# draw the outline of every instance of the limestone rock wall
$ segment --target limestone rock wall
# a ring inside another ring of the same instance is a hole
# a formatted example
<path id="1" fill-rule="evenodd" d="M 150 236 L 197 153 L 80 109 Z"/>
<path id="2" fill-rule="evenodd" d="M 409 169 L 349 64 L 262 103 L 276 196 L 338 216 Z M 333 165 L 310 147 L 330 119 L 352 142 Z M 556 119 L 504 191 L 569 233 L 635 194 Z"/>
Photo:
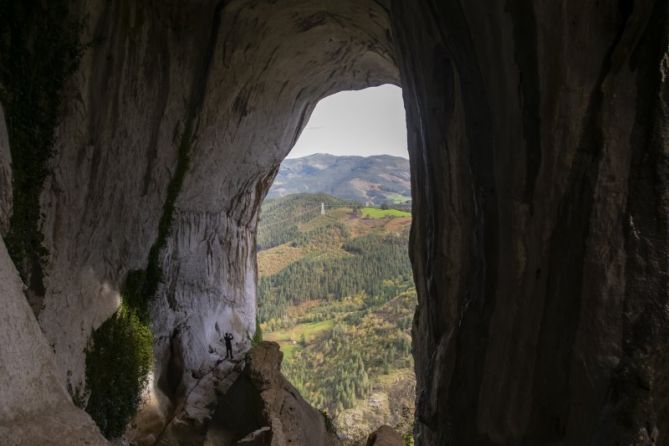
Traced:
<path id="1" fill-rule="evenodd" d="M 186 102 L 195 77 L 194 68 L 201 57 L 201 42 L 206 40 L 214 5 L 201 2 L 196 6 L 169 4 L 158 7 L 150 2 L 108 2 L 90 0 L 82 3 L 82 16 L 87 16 L 88 28 L 81 40 L 96 42 L 85 53 L 78 71 L 68 85 L 64 106 L 64 114 L 56 135 L 55 155 L 52 160 L 52 174 L 44 188 L 42 202 L 44 215 L 43 230 L 49 255 L 45 281 L 47 292 L 39 317 L 40 325 L 56 351 L 61 378 L 75 391 L 84 385 L 84 350 L 91 332 L 115 311 L 120 301 L 119 291 L 129 270 L 146 268 L 149 249 L 156 238 L 169 183 L 175 169 L 179 139 L 188 114 Z"/>
<path id="2" fill-rule="evenodd" d="M 392 2 L 392 13 L 407 111 L 413 185 L 414 222 L 410 246 L 419 300 L 413 331 L 417 378 L 417 445 L 600 444 L 669 444 L 667 357 L 668 352 L 667 221 L 668 188 L 667 49 L 669 12 L 667 2 L 586 2 L 565 0 L 550 2 L 456 1 Z"/>
<path id="3" fill-rule="evenodd" d="M 60 445 L 66 444 L 89 445 L 103 445 L 107 444 L 88 414 L 74 406 L 56 372 L 53 351 L 49 348 L 23 292 L 23 284 L 7 252 L 4 241 L 0 240 L 0 303 L 2 307 L 0 314 L 0 443 L 7 446 Z"/>
<path id="4" fill-rule="evenodd" d="M 179 352 L 184 353 L 174 360 L 183 364 L 184 390 L 193 380 L 187 370 L 209 370 L 223 355 L 222 335 L 226 331 L 234 332 L 237 349 L 246 350 L 255 328 L 255 287 L 256 283 L 255 232 L 258 209 L 280 162 L 292 147 L 318 99 L 337 90 L 398 81 L 388 33 L 389 23 L 387 13 L 372 2 L 298 1 L 279 3 L 237 1 L 228 3 L 220 10 L 211 39 L 211 59 L 207 61 L 206 85 L 198 118 L 190 169 L 177 202 L 177 215 L 165 250 L 166 280 L 155 307 L 154 316 L 158 359 L 158 376 L 163 374 L 162 365 Z"/>
<path id="5" fill-rule="evenodd" d="M 113 313 L 120 303 L 120 291 L 128 271 L 146 268 L 150 249 L 158 237 L 159 222 L 165 211 L 171 181 L 183 157 L 179 151 L 187 146 L 188 169 L 182 186 L 175 193 L 174 214 L 159 262 L 163 273 L 158 293 L 151 306 L 156 355 L 154 381 L 159 401 L 182 398 L 200 382 L 196 377 L 214 368 L 222 355 L 221 332 L 233 331 L 237 350 L 244 351 L 255 329 L 255 229 L 258 209 L 280 162 L 290 149 L 319 99 L 335 91 L 399 81 L 392 48 L 388 10 L 375 1 L 295 0 L 283 2 L 252 0 L 181 2 L 143 2 L 86 0 L 80 3 L 81 15 L 87 17 L 88 27 L 82 41 L 94 43 L 85 52 L 79 70 L 67 85 L 63 116 L 57 130 L 52 172 L 42 193 L 43 230 L 49 255 L 45 281 L 47 292 L 39 316 L 40 325 L 56 353 L 59 376 L 74 395 L 84 390 L 84 353 L 91 332 Z"/>
<path id="6" fill-rule="evenodd" d="M 151 309 L 155 337 L 157 401 L 193 401 L 194 407 L 205 407 L 214 390 L 202 374 L 216 368 L 221 355 L 220 332 L 233 331 L 239 351 L 247 348 L 255 311 L 255 232 L 258 208 L 282 158 L 287 154 L 319 99 L 337 91 L 399 81 L 399 65 L 407 110 L 413 184 L 414 221 L 411 252 L 420 302 L 413 328 L 417 376 L 417 443 L 423 445 L 466 444 L 667 444 L 667 239 L 667 3 L 663 1 L 483 1 L 283 0 L 175 1 L 81 0 L 78 4 L 89 25 L 83 40 L 90 43 L 77 74 L 68 83 L 50 176 L 42 195 L 43 230 L 49 255 L 39 322 L 57 361 L 51 377 L 76 395 L 83 387 L 85 349 L 91 332 L 115 311 L 127 271 L 146 268 L 177 167 L 187 153 L 188 171 L 174 201 L 174 215 L 159 260 L 164 275 Z M 7 183 L 6 156 L 0 155 L 0 185 Z M 7 193 L 0 188 L 0 215 L 6 219 Z"/>
<path id="7" fill-rule="evenodd" d="M 0 309 L 0 398 L 0 444 L 7 446 L 31 446 L 35 445 L 58 446 L 65 444 L 76 444 L 94 446 L 108 444 L 91 418 L 82 410 L 75 406 L 58 374 L 54 352 L 47 342 L 24 293 L 24 285 L 10 257 L 2 237 L 6 234 L 12 211 L 12 189 L 11 154 L 3 109 L 0 104 Z"/>

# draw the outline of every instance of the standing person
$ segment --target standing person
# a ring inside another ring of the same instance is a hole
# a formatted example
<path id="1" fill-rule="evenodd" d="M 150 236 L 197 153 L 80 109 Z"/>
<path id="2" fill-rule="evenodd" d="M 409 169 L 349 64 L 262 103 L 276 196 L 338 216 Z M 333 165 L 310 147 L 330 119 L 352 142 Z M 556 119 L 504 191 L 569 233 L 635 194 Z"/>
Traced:
<path id="1" fill-rule="evenodd" d="M 226 354 L 225 358 L 227 359 L 228 357 L 233 360 L 232 349 L 232 340 L 234 339 L 232 334 L 228 332 L 226 332 L 224 337 L 226 349 Z"/>

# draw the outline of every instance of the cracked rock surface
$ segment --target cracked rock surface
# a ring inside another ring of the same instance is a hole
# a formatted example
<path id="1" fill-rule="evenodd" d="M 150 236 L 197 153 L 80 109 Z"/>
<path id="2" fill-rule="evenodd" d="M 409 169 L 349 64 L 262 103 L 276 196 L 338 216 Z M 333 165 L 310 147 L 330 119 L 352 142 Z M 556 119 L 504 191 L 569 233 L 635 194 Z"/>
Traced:
<path id="1" fill-rule="evenodd" d="M 612 1 L 592 3 L 564 0 L 545 3 L 496 1 L 392 2 L 393 20 L 407 114 L 413 185 L 413 218 L 411 253 L 419 299 L 413 330 L 417 380 L 417 445 L 669 444 L 669 391 L 668 234 L 669 173 L 668 66 L 669 11 L 666 2 L 621 3 Z"/>

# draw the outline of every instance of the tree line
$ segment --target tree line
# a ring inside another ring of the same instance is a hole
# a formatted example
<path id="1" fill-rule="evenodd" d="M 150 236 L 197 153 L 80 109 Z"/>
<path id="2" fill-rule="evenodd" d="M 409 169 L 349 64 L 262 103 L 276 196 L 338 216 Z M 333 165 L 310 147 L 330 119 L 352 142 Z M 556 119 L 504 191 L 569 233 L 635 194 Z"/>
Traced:
<path id="1" fill-rule="evenodd" d="M 408 234 L 370 235 L 358 238 L 344 244 L 344 248 L 350 255 L 343 257 L 318 256 L 311 258 L 304 258 L 291 264 L 281 271 L 271 276 L 261 278 L 258 285 L 259 317 L 261 322 L 279 317 L 284 313 L 287 306 L 298 304 L 307 300 L 316 299 L 336 300 L 363 292 L 377 303 L 385 301 L 396 295 L 400 289 L 392 279 L 411 280 L 412 275 L 410 262 L 407 254 Z"/>

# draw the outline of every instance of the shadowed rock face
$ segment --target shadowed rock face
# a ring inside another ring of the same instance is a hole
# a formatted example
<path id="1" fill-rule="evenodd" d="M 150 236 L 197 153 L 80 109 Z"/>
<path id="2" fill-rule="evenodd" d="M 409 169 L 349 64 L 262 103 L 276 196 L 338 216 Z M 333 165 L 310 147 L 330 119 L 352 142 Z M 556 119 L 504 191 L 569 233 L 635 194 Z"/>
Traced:
<path id="1" fill-rule="evenodd" d="M 535 2 L 393 2 L 393 20 L 408 116 L 415 216 L 410 247 L 420 301 L 413 328 L 417 377 L 417 444 L 464 444 L 669 444 L 667 368 L 667 167 L 667 45 L 669 13 L 666 2 L 598 2 L 556 1 L 540 5 Z"/>
<path id="2" fill-rule="evenodd" d="M 369 435 L 366 446 L 403 446 L 402 436 L 390 427 L 390 426 L 384 425 L 379 427 L 376 431 Z"/>
<path id="3" fill-rule="evenodd" d="M 57 380 L 75 390 L 84 383 L 84 349 L 91 332 L 114 312 L 127 271 L 146 268 L 181 149 L 186 148 L 190 165 L 178 194 L 169 233 L 159 257 L 164 276 L 151 307 L 154 335 L 156 393 L 165 417 L 197 395 L 192 407 L 205 407 L 217 384 L 203 377 L 215 369 L 222 355 L 221 332 L 233 331 L 237 350 L 247 350 L 255 319 L 255 232 L 258 208 L 279 166 L 320 98 L 343 89 L 402 82 L 407 112 L 415 216 L 410 247 L 419 299 L 413 331 L 417 377 L 417 441 L 418 445 L 597 444 L 669 444 L 667 333 L 667 133 L 668 7 L 665 1 L 513 1 L 234 0 L 224 1 L 139 2 L 90 0 L 79 5 L 89 25 L 83 41 L 92 42 L 75 76 L 69 81 L 49 179 L 42 194 L 43 230 L 49 254 L 40 327 L 56 353 Z M 6 194 L 0 189 L 0 212 L 10 209 Z"/>

